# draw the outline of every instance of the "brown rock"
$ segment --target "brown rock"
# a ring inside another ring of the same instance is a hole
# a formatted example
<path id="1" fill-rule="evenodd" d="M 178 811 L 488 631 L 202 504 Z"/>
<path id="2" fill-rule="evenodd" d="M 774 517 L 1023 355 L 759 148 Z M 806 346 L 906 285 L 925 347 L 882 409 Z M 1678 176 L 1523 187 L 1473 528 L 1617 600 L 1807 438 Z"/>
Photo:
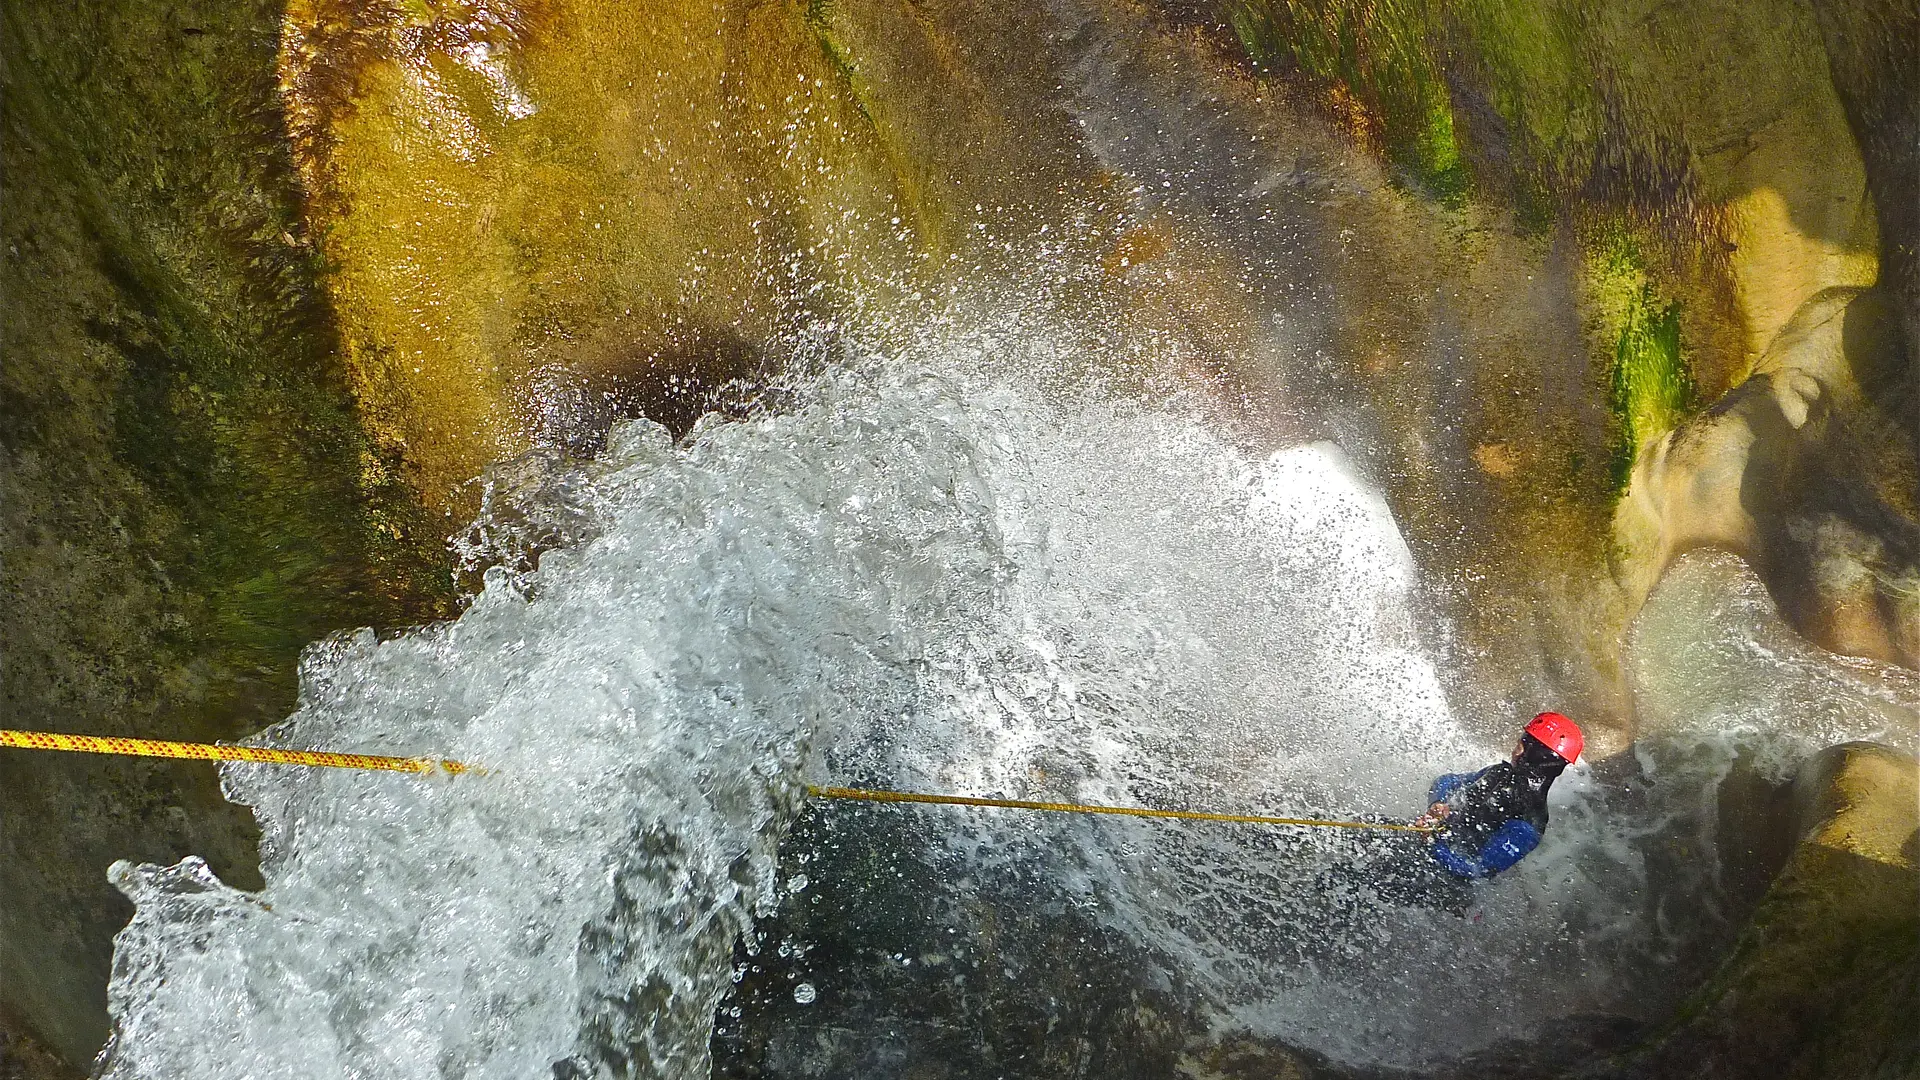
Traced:
<path id="1" fill-rule="evenodd" d="M 1808 1080 L 1894 1080 L 1920 1075 L 1920 866 L 1920 773 L 1913 758 L 1878 744 L 1852 743 L 1831 748 L 1804 766 L 1795 786 L 1801 841 L 1727 963 L 1661 1036 L 1635 1053 L 1579 1075 L 1627 1078 L 1804 1078 Z"/>

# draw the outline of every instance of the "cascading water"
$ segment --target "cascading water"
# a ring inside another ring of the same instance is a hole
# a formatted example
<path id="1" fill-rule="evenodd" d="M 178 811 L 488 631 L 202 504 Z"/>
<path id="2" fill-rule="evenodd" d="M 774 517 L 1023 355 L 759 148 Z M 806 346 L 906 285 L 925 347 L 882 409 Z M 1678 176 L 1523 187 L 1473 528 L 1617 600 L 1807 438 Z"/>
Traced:
<path id="1" fill-rule="evenodd" d="M 491 774 L 470 782 L 390 784 L 375 776 L 232 771 L 233 797 L 254 806 L 263 826 L 264 893 L 251 897 L 220 885 L 198 863 L 114 871 L 140 911 L 119 942 L 111 1000 L 119 1023 L 102 1071 L 108 1077 L 359 1076 L 699 1075 L 731 944 L 764 893 L 807 744 L 859 718 L 910 708 L 913 666 L 931 640 L 966 632 L 1009 572 L 989 478 L 993 416 L 1014 404 L 927 379 L 874 388 L 831 386 L 793 414 L 706 430 L 683 452 L 645 422 L 622 428 L 592 473 L 597 539 L 546 555 L 523 596 L 501 570 L 459 621 L 380 643 L 369 633 L 316 648 L 304 669 L 302 708 L 269 737 L 290 744 L 428 749 L 486 764 Z"/>
<path id="2" fill-rule="evenodd" d="M 1417 575 L 1385 505 L 1328 444 L 1247 457 L 1180 405 L 1041 391 L 1033 374 L 1059 353 L 1042 331 L 1012 317 L 828 369 L 778 413 L 702 425 L 679 447 L 644 420 L 615 428 L 604 454 L 560 483 L 574 541 L 518 577 L 498 567 L 460 620 L 382 640 L 365 631 L 316 645 L 305 662 L 300 710 L 261 738 L 274 744 L 455 757 L 485 765 L 487 775 L 436 779 L 236 765 L 225 777 L 263 824 L 263 892 L 229 889 L 196 861 L 112 871 L 138 912 L 118 941 L 111 996 L 117 1030 L 98 1071 L 107 1078 L 702 1076 L 734 942 L 773 903 L 776 850 L 806 780 L 860 779 L 910 788 L 1286 812 L 1411 815 L 1435 772 L 1476 766 L 1502 753 L 1515 716 L 1453 718 L 1421 632 Z M 1541 1017 L 1587 1011 L 1647 1015 L 1674 996 L 1662 967 L 1693 941 L 1725 936 L 1712 859 L 1661 862 L 1647 853 L 1685 829 L 1712 829 L 1714 784 L 1741 748 L 1678 699 L 1695 659 L 1673 654 L 1638 673 L 1667 711 L 1633 778 L 1572 770 L 1555 789 L 1555 825 L 1539 853 L 1480 894 L 1474 918 L 1392 903 L 1339 867 L 1360 864 L 1387 873 L 1406 850 L 1354 837 L 1120 821 L 943 815 L 948 843 L 982 868 L 1025 860 L 1198 987 L 1219 1024 L 1272 1035 L 1345 1061 L 1422 1066 L 1530 1032 Z M 1873 718 L 1843 702 L 1822 739 L 1900 730 L 1917 696 L 1884 680 Z M 1656 600 L 1648 633 L 1699 634 L 1686 603 Z"/>

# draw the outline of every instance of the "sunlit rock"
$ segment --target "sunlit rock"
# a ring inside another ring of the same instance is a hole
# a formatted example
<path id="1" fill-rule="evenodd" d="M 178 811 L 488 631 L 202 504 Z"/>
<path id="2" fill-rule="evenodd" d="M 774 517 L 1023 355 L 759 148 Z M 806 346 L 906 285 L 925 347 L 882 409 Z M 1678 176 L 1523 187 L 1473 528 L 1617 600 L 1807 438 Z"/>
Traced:
<path id="1" fill-rule="evenodd" d="M 1644 596 L 1674 557 L 1694 547 L 1713 546 L 1738 553 L 1753 563 L 1790 620 L 1810 638 L 1838 651 L 1920 667 L 1920 525 L 1916 525 L 1912 444 L 1895 411 L 1907 397 L 1901 385 L 1911 367 L 1885 293 L 1838 288 L 1809 299 L 1757 363 L 1752 376 L 1707 412 L 1648 448 L 1614 517 L 1620 570 L 1630 592 Z"/>
<path id="2" fill-rule="evenodd" d="M 1778 1076 L 1863 1080 L 1911 1076 L 1920 1065 L 1920 1031 L 1913 1022 L 1920 987 L 1920 769 L 1912 756 L 1873 743 L 1849 743 L 1831 748 L 1803 768 L 1793 787 L 1799 844 L 1726 964 L 1654 1043 L 1609 1068 L 1593 1068 L 1580 1075 L 1644 1078 Z"/>

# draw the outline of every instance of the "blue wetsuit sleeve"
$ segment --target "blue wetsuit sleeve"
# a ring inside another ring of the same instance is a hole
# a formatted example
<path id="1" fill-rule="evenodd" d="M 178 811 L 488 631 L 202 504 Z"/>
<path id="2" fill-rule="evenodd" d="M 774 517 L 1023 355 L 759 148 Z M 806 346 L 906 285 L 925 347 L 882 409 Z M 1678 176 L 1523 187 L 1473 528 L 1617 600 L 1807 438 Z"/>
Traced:
<path id="1" fill-rule="evenodd" d="M 1428 803 L 1432 803 L 1445 801 L 1458 789 L 1478 778 L 1488 770 L 1483 769 L 1476 772 L 1444 775 L 1434 781 L 1429 792 Z"/>
<path id="2" fill-rule="evenodd" d="M 1539 831 L 1528 821 L 1516 819 L 1505 823 L 1490 836 L 1480 852 L 1478 861 L 1485 875 L 1490 876 L 1510 868 L 1535 848 L 1541 839 Z"/>
<path id="3" fill-rule="evenodd" d="M 1470 879 L 1485 876 L 1485 873 L 1477 861 L 1464 858 L 1457 853 L 1442 839 L 1436 839 L 1430 847 L 1431 856 L 1449 872 L 1458 877 Z"/>

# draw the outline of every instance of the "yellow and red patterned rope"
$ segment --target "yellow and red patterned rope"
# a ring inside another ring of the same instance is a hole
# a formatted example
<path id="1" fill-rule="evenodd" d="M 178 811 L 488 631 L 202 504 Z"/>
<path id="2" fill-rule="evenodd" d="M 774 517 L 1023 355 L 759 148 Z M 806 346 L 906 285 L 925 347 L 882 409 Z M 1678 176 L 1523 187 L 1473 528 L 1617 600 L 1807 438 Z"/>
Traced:
<path id="1" fill-rule="evenodd" d="M 442 771 L 451 774 L 480 771 L 460 762 L 422 757 L 400 757 L 144 739 L 6 730 L 0 728 L 0 745 L 23 748 L 184 759 L 268 763 L 419 773 Z"/>
<path id="2" fill-rule="evenodd" d="M 31 749 L 218 761 L 237 761 L 419 773 L 481 773 L 486 771 L 457 761 L 419 757 L 401 757 L 26 731 L 0 729 L 0 745 Z M 1007 808 L 1038 811 L 1261 824 L 1265 825 L 1372 829 L 1423 833 L 1434 831 L 1430 826 L 1374 821 L 1348 821 L 1047 802 L 814 786 L 806 788 L 812 796 L 843 800 Z"/>

